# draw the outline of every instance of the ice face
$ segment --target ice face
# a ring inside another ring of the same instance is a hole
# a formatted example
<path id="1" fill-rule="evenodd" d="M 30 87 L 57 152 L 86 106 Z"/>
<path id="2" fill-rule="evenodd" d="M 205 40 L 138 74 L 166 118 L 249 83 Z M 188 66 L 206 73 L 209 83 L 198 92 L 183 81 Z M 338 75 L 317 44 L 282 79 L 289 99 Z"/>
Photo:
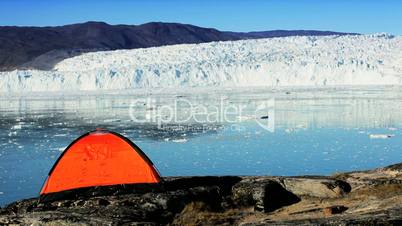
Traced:
<path id="1" fill-rule="evenodd" d="M 70 92 L 85 91 L 127 90 L 150 89 L 183 89 L 195 87 L 282 87 L 286 86 L 295 87 L 305 86 L 316 87 L 354 85 L 402 85 L 402 37 L 397 37 L 381 34 L 375 35 L 304 37 L 292 37 L 193 44 L 176 45 L 143 49 L 110 51 L 90 53 L 67 59 L 57 64 L 53 71 L 21 70 L 0 73 L 0 92 L 7 93 L 20 93 L 58 91 Z"/>

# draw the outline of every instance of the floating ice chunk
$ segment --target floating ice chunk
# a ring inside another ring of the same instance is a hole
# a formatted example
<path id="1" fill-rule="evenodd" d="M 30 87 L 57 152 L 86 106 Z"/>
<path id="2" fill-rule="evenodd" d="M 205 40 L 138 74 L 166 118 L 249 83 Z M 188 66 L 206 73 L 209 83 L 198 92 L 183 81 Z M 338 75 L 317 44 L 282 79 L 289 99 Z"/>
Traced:
<path id="1" fill-rule="evenodd" d="M 9 132 L 8 136 L 11 137 L 12 136 L 16 136 L 17 135 L 17 131 L 13 131 Z"/>
<path id="2" fill-rule="evenodd" d="M 398 129 L 393 127 L 389 127 L 391 128 L 388 128 L 388 130 L 393 131 L 397 131 Z"/>
<path id="3" fill-rule="evenodd" d="M 67 136 L 67 134 L 56 134 L 52 137 L 63 137 Z"/>
<path id="4" fill-rule="evenodd" d="M 67 148 L 65 147 L 61 147 L 56 149 L 59 151 L 62 152 Z"/>
<path id="5" fill-rule="evenodd" d="M 22 129 L 22 125 L 21 124 L 17 124 L 17 125 L 12 126 L 11 130 L 18 130 Z"/>
<path id="6" fill-rule="evenodd" d="M 104 119 L 103 122 L 106 123 L 119 122 L 122 120 L 118 119 Z"/>
<path id="7" fill-rule="evenodd" d="M 371 134 L 369 135 L 370 139 L 387 139 L 391 138 L 395 136 L 394 134 Z"/>
<path id="8" fill-rule="evenodd" d="M 173 139 L 170 141 L 177 143 L 185 143 L 189 140 L 185 138 L 181 138 L 183 139 Z"/>

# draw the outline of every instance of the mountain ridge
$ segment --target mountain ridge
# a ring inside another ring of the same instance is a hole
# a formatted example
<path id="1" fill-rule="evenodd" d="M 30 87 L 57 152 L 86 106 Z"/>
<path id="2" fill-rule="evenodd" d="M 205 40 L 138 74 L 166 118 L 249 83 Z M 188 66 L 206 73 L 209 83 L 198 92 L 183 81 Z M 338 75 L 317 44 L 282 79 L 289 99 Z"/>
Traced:
<path id="1" fill-rule="evenodd" d="M 94 21 L 87 21 L 89 22 L 68 25 L 39 27 L 29 26 L 0 26 L 0 71 L 8 71 L 18 69 L 30 69 L 51 70 L 55 64 L 64 59 L 82 54 L 82 53 L 106 50 L 131 49 L 153 47 L 177 44 L 189 44 L 202 43 L 216 41 L 224 41 L 294 36 L 302 36 L 313 35 L 317 36 L 330 35 L 347 35 L 356 33 L 348 33 L 327 31 L 305 30 L 277 30 L 257 32 L 238 32 L 222 31 L 212 28 L 206 28 L 188 24 L 157 22 L 153 22 L 137 25 L 111 25 L 104 22 Z"/>

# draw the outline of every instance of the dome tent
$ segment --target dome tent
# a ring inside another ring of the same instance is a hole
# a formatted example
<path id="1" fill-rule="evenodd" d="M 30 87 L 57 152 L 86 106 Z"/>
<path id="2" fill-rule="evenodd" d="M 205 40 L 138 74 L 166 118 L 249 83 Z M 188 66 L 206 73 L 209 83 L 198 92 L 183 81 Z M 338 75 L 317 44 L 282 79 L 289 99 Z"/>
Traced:
<path id="1" fill-rule="evenodd" d="M 48 197 L 50 195 L 78 189 L 102 186 L 142 184 L 159 184 L 162 179 L 151 161 L 139 147 L 125 137 L 117 133 L 105 130 L 97 130 L 83 135 L 71 143 L 60 156 L 50 171 L 46 180 L 40 192 L 41 198 Z"/>

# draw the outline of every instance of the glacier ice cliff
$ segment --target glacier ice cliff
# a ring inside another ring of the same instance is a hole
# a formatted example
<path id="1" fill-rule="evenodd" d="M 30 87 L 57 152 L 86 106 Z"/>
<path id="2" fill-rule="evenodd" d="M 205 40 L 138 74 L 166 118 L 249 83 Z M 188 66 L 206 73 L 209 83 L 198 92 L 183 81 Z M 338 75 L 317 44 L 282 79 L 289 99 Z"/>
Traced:
<path id="1" fill-rule="evenodd" d="M 0 93 L 16 93 L 47 92 L 51 91 L 60 92 L 121 90 L 156 89 L 170 89 L 198 87 L 264 87 L 268 88 L 283 87 L 299 87 L 303 86 L 314 87 L 359 85 L 402 85 L 402 37 L 380 34 L 373 35 L 317 36 L 293 37 L 204 43 L 205 44 L 186 44 L 130 50 L 120 50 L 89 53 L 66 59 L 55 65 L 54 69 L 49 71 L 31 70 L 17 70 L 9 72 L 0 72 Z"/>

